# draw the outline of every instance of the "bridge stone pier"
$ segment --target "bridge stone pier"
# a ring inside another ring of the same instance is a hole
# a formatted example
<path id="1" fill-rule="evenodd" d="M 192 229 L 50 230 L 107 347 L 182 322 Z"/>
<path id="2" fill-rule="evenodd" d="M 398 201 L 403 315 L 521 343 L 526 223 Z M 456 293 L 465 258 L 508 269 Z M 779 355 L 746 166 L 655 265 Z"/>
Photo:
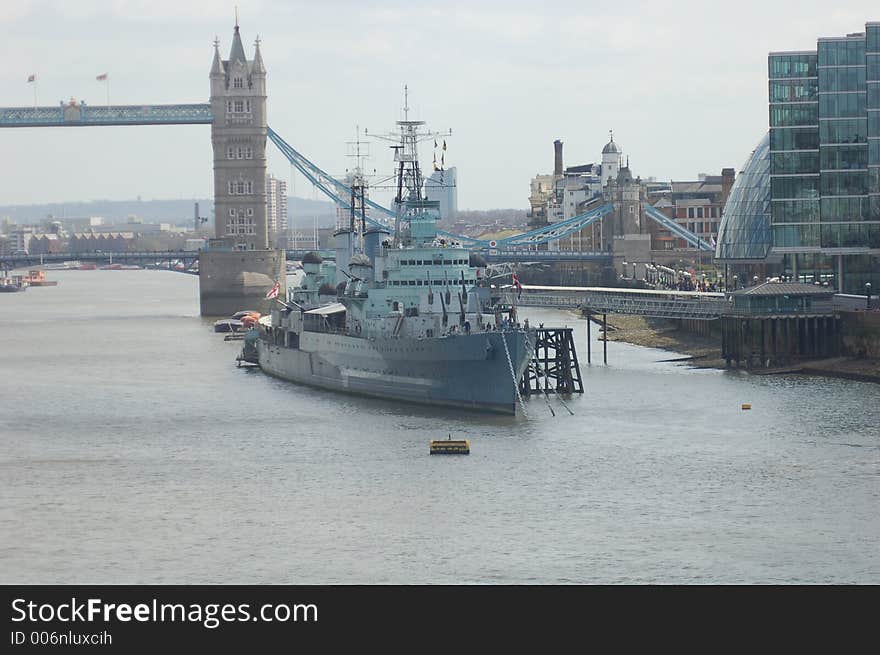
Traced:
<path id="1" fill-rule="evenodd" d="M 199 258 L 201 314 L 207 316 L 227 316 L 241 309 L 268 311 L 270 301 L 264 297 L 277 280 L 282 286 L 281 298 L 286 294 L 286 264 L 284 251 L 270 249 L 267 225 L 266 172 L 267 117 L 266 71 L 257 39 L 252 61 L 247 59 L 236 23 L 228 60 L 222 60 L 217 40 L 210 74 L 212 123 L 211 127 L 214 169 L 215 236 Z"/>
<path id="2" fill-rule="evenodd" d="M 203 251 L 199 257 L 200 313 L 204 316 L 229 316 L 240 310 L 247 309 L 268 313 L 272 302 L 265 297 L 266 293 L 274 284 L 277 279 L 281 284 L 280 298 L 285 298 L 286 260 L 284 251 L 262 249 L 243 251 Z"/>

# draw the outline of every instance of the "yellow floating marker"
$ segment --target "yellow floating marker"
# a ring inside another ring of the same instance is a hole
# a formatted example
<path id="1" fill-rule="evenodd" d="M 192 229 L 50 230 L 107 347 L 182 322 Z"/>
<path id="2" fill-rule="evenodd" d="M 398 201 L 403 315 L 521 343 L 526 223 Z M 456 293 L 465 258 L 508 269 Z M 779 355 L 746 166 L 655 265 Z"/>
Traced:
<path id="1" fill-rule="evenodd" d="M 430 445 L 430 454 L 469 454 L 470 450 L 470 445 L 469 440 L 455 440 L 447 439 L 445 440 L 431 440 Z"/>
<path id="2" fill-rule="evenodd" d="M 751 404 L 749 403 L 743 403 L 741 407 L 742 410 L 750 410 L 751 408 Z"/>

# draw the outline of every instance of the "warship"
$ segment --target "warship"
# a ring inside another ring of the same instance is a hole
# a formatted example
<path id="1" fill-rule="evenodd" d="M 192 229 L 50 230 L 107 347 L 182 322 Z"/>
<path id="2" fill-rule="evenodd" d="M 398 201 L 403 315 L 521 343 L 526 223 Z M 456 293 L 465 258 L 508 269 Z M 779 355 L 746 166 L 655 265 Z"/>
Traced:
<path id="1" fill-rule="evenodd" d="M 398 401 L 515 415 L 518 398 L 522 404 L 518 384 L 533 354 L 534 331 L 517 321 L 515 305 L 503 304 L 493 297 L 485 259 L 454 240 L 438 234 L 439 203 L 426 198 L 417 152 L 418 141 L 425 138 L 421 121 L 409 120 L 405 103 L 405 119 L 397 122 L 399 133 L 392 148 L 395 162 L 393 227 L 366 219 L 365 183 L 359 167 L 351 182 L 351 201 L 346 209 L 350 220 L 335 231 L 336 262 L 325 261 L 317 252 L 303 257 L 304 280 L 299 289 L 290 289 L 286 299 L 277 298 L 270 315 L 246 335 L 241 358 L 259 365 L 265 373 L 287 380 L 337 391 Z"/>

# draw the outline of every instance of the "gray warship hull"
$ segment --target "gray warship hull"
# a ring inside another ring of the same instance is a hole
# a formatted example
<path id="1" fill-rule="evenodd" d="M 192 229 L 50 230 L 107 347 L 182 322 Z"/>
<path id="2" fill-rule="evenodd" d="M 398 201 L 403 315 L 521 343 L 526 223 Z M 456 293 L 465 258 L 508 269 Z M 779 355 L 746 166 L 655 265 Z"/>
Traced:
<path id="1" fill-rule="evenodd" d="M 258 362 L 265 373 L 287 380 L 337 391 L 399 401 L 512 415 L 516 412 L 517 386 L 531 355 L 527 344 L 534 337 L 522 329 L 500 332 L 482 332 L 470 334 L 457 334 L 436 338 L 387 338 L 367 339 L 349 335 L 302 332 L 297 348 L 273 343 L 262 337 L 257 343 Z"/>

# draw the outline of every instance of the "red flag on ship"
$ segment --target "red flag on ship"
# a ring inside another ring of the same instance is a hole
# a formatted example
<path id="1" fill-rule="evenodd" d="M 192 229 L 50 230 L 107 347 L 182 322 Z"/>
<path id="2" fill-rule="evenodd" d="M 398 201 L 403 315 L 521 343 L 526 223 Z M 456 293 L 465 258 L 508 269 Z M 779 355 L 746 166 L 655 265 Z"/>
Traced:
<path id="1" fill-rule="evenodd" d="M 275 298 L 279 295 L 280 291 L 280 282 L 276 281 L 272 288 L 267 292 L 266 297 L 267 299 L 271 299 Z"/>

